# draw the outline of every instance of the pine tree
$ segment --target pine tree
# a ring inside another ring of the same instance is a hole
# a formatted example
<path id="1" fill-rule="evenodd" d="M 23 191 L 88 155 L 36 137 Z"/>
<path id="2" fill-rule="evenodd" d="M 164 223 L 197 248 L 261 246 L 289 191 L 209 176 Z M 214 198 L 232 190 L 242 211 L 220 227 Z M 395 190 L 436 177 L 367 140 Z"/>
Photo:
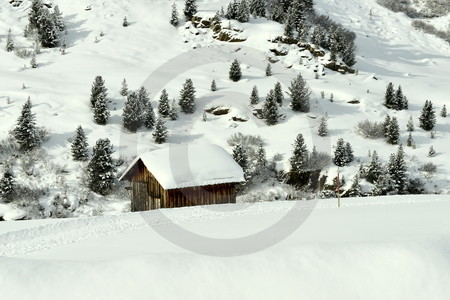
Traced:
<path id="1" fill-rule="evenodd" d="M 244 148 L 241 144 L 238 144 L 234 146 L 232 155 L 237 164 L 242 168 L 244 172 L 244 176 L 245 180 L 249 180 L 251 176 L 249 175 L 251 175 L 249 171 L 249 162 L 247 154 Z"/>
<path id="2" fill-rule="evenodd" d="M 397 90 L 396 90 L 394 99 L 395 99 L 394 105 L 394 109 L 399 110 L 405 109 L 405 105 L 404 100 L 405 102 L 405 97 L 403 94 L 401 86 L 399 85 Z"/>
<path id="3" fill-rule="evenodd" d="M 185 0 L 184 14 L 186 18 L 186 21 L 190 21 L 192 18 L 197 12 L 197 7 L 196 0 Z"/>
<path id="4" fill-rule="evenodd" d="M 277 103 L 281 106 L 282 106 L 283 101 L 284 97 L 281 84 L 280 82 L 277 82 L 274 87 L 274 96 Z"/>
<path id="5" fill-rule="evenodd" d="M 181 108 L 182 112 L 189 114 L 193 113 L 195 110 L 195 87 L 194 89 L 193 83 L 191 79 L 186 79 L 186 81 L 183 86 L 182 90 L 180 92 L 180 97 L 179 104 Z"/>
<path id="6" fill-rule="evenodd" d="M 113 148 L 111 144 L 109 139 L 98 139 L 93 149 L 93 156 L 87 167 L 88 176 L 89 180 L 89 188 L 93 191 L 99 194 L 104 195 L 108 194 L 112 190 L 116 177 L 116 167 L 112 158 Z"/>
<path id="7" fill-rule="evenodd" d="M 32 57 L 30 61 L 30 64 L 31 68 L 37 68 L 36 56 L 35 52 L 33 52 Z"/>
<path id="8" fill-rule="evenodd" d="M 348 142 L 346 142 L 345 145 L 346 162 L 347 163 L 345 164 L 350 163 L 354 160 L 354 153 L 350 143 Z"/>
<path id="9" fill-rule="evenodd" d="M 299 42 L 304 43 L 308 42 L 307 41 L 308 35 L 308 29 L 303 19 L 300 19 L 300 20 L 296 28 L 298 33 L 298 38 Z"/>
<path id="10" fill-rule="evenodd" d="M 415 143 L 412 137 L 412 133 L 410 132 L 407 139 L 407 146 L 410 147 L 414 148 L 415 147 Z"/>
<path id="11" fill-rule="evenodd" d="M 94 119 L 95 123 L 101 125 L 105 125 L 109 119 L 110 113 L 109 108 L 108 110 L 107 100 L 105 96 L 105 93 L 101 93 L 97 95 L 97 99 L 95 103 L 94 112 Z"/>
<path id="12" fill-rule="evenodd" d="M 54 20 L 47 8 L 42 9 L 42 13 L 37 30 L 40 42 L 43 47 L 52 48 L 58 46 L 60 41 L 60 31 L 58 27 L 54 22 Z"/>
<path id="13" fill-rule="evenodd" d="M 233 82 L 239 81 L 242 75 L 241 71 L 240 64 L 236 58 L 232 63 L 230 67 L 229 73 L 229 77 Z"/>
<path id="14" fill-rule="evenodd" d="M 291 107 L 294 111 L 303 112 L 310 112 L 310 106 L 309 102 L 310 92 L 306 84 L 306 82 L 299 73 L 295 79 L 291 81 L 291 85 L 289 88 L 289 94 L 292 99 L 291 102 Z"/>
<path id="15" fill-rule="evenodd" d="M 266 152 L 262 143 L 258 146 L 258 147 L 256 155 L 257 156 L 256 165 L 256 169 L 258 169 L 260 170 L 265 167 L 267 163 Z"/>
<path id="16" fill-rule="evenodd" d="M 15 179 L 13 174 L 10 170 L 6 170 L 3 175 L 2 179 L 0 181 L 0 196 L 5 202 L 9 202 L 13 199 L 15 192 Z"/>
<path id="17" fill-rule="evenodd" d="M 347 155 L 347 153 L 344 140 L 341 138 L 339 138 L 334 152 L 333 163 L 337 166 L 341 167 L 345 166 L 348 160 Z"/>
<path id="18" fill-rule="evenodd" d="M 211 84 L 210 90 L 213 91 L 211 92 L 217 91 L 216 81 L 214 79 Z"/>
<path id="19" fill-rule="evenodd" d="M 121 96 L 127 96 L 128 94 L 128 86 L 126 80 L 127 79 L 123 79 L 121 88 L 120 93 Z"/>
<path id="20" fill-rule="evenodd" d="M 384 105 L 388 108 L 394 108 L 395 106 L 395 101 L 396 103 L 395 97 L 394 86 L 392 82 L 391 82 L 387 85 L 385 94 Z"/>
<path id="21" fill-rule="evenodd" d="M 236 20 L 242 23 L 247 22 L 249 21 L 250 11 L 246 0 L 241 0 L 239 4 L 237 16 Z"/>
<path id="22" fill-rule="evenodd" d="M 319 126 L 318 129 L 318 135 L 322 137 L 327 136 L 328 132 L 327 119 L 324 115 L 320 120 Z"/>
<path id="23" fill-rule="evenodd" d="M 267 76 L 271 76 L 273 75 L 270 62 L 268 62 L 265 70 L 265 75 Z"/>
<path id="24" fill-rule="evenodd" d="M 366 175 L 366 180 L 371 183 L 377 182 L 379 178 L 383 173 L 383 171 L 382 166 L 377 153 L 376 151 L 373 151 L 371 158 L 371 161 L 367 167 L 365 171 Z"/>
<path id="25" fill-rule="evenodd" d="M 14 42 L 12 36 L 11 30 L 10 27 L 7 34 L 6 47 L 7 48 L 5 48 L 7 52 L 9 52 L 13 51 L 15 47 L 14 46 Z"/>
<path id="26" fill-rule="evenodd" d="M 318 25 L 314 27 L 314 29 L 311 38 L 312 43 L 316 45 L 317 46 L 321 46 L 325 44 L 326 37 L 324 28 L 320 25 Z"/>
<path id="27" fill-rule="evenodd" d="M 250 105 L 255 105 L 259 103 L 259 95 L 258 90 L 256 85 L 255 85 L 252 90 L 250 98 Z"/>
<path id="28" fill-rule="evenodd" d="M 133 92 L 128 95 L 128 96 L 125 102 L 122 115 L 123 123 L 124 128 L 128 130 L 129 132 L 134 133 L 140 128 L 142 124 L 142 120 L 139 100 L 137 94 Z"/>
<path id="29" fill-rule="evenodd" d="M 40 20 L 43 14 L 43 10 L 44 8 L 42 3 L 41 0 L 33 0 L 31 4 L 31 6 L 29 14 L 28 13 L 29 27 L 31 29 L 38 29 L 40 26 Z"/>
<path id="30" fill-rule="evenodd" d="M 278 121 L 278 107 L 273 90 L 270 90 L 266 98 L 263 109 L 263 114 L 265 118 L 265 121 L 267 125 L 273 125 L 277 123 Z"/>
<path id="31" fill-rule="evenodd" d="M 421 128 L 427 131 L 431 131 L 434 127 L 436 123 L 436 118 L 434 109 L 431 101 L 427 100 L 423 107 L 421 114 L 419 118 Z"/>
<path id="32" fill-rule="evenodd" d="M 348 189 L 346 194 L 350 197 L 358 197 L 362 196 L 360 183 L 360 179 L 358 174 L 354 176 L 351 187 Z"/>
<path id="33" fill-rule="evenodd" d="M 172 5 L 171 17 L 170 24 L 176 27 L 179 23 L 178 13 L 177 9 L 176 4 L 174 1 Z"/>
<path id="34" fill-rule="evenodd" d="M 408 179 L 406 173 L 407 169 L 406 164 L 404 158 L 404 150 L 401 144 L 398 149 L 397 154 L 392 154 L 389 161 L 387 168 L 388 172 L 391 177 L 394 187 L 392 189 L 398 193 L 403 194 L 405 193 L 408 187 Z"/>
<path id="35" fill-rule="evenodd" d="M 76 133 L 71 144 L 71 151 L 73 160 L 78 161 L 86 161 L 88 158 L 88 145 L 84 130 L 83 129 L 81 125 L 79 125 L 76 130 Z"/>
<path id="36" fill-rule="evenodd" d="M 63 20 L 62 13 L 60 10 L 58 5 L 55 5 L 53 9 L 52 15 L 53 21 L 55 25 L 59 30 L 60 31 L 64 31 L 65 29 L 65 25 Z"/>
<path id="37" fill-rule="evenodd" d="M 447 116 L 447 112 L 446 105 L 444 104 L 440 113 L 440 116 L 445 118 Z"/>
<path id="38" fill-rule="evenodd" d="M 141 110 L 144 110 L 147 105 L 148 104 L 150 100 L 149 95 L 145 87 L 141 86 L 141 87 L 138 92 L 138 101 L 140 104 Z"/>
<path id="39" fill-rule="evenodd" d="M 96 76 L 91 88 L 91 95 L 90 97 L 91 107 L 94 108 L 98 98 L 100 94 L 102 99 L 107 97 L 107 89 L 105 86 L 105 82 L 102 77 L 103 76 Z"/>
<path id="40" fill-rule="evenodd" d="M 284 20 L 284 35 L 287 37 L 293 37 L 293 32 L 295 28 L 295 24 L 292 7 L 291 7 L 286 14 Z"/>
<path id="41" fill-rule="evenodd" d="M 290 172 L 298 174 L 307 171 L 308 161 L 308 156 L 309 158 L 308 152 L 304 138 L 302 134 L 298 134 L 294 143 L 294 148 L 293 153 L 290 159 L 289 158 L 290 166 Z"/>
<path id="42" fill-rule="evenodd" d="M 170 107 L 168 94 L 166 91 L 166 89 L 163 89 L 161 93 L 161 94 L 158 106 L 158 112 L 160 116 L 165 118 L 169 116 L 170 111 Z"/>
<path id="43" fill-rule="evenodd" d="M 161 117 L 156 120 L 155 129 L 153 133 L 153 136 L 155 143 L 160 144 L 164 143 L 166 141 L 168 132 L 164 121 Z"/>
<path id="44" fill-rule="evenodd" d="M 31 111 L 32 105 L 30 100 L 28 99 L 23 106 L 21 114 L 17 121 L 16 126 L 13 131 L 13 135 L 20 146 L 22 151 L 28 151 L 33 149 L 39 145 L 40 143 L 39 139 L 37 135 L 36 121 L 35 115 Z"/>
<path id="45" fill-rule="evenodd" d="M 124 17 L 122 25 L 124 26 L 122 27 L 128 27 L 129 25 L 129 24 L 126 17 Z"/>
<path id="46" fill-rule="evenodd" d="M 143 121 L 143 125 L 148 129 L 153 129 L 153 128 L 155 124 L 155 116 L 154 111 L 152 105 L 150 101 L 148 101 L 143 109 L 143 113 L 142 115 Z"/>
<path id="47" fill-rule="evenodd" d="M 400 136 L 400 134 L 399 125 L 396 117 L 392 117 L 388 126 L 386 139 L 388 143 L 393 144 L 398 144 Z"/>
<path id="48" fill-rule="evenodd" d="M 407 131 L 411 132 L 414 131 L 414 123 L 411 115 L 410 117 L 407 124 Z"/>
<path id="49" fill-rule="evenodd" d="M 383 130 L 385 138 L 388 138 L 389 129 L 391 124 L 391 117 L 388 115 L 387 114 L 384 120 L 382 126 L 383 124 Z"/>
<path id="50" fill-rule="evenodd" d="M 356 48 L 353 42 L 354 41 L 348 41 L 342 54 L 342 60 L 347 66 L 351 67 L 356 64 L 355 54 L 356 50 Z"/>
<path id="51" fill-rule="evenodd" d="M 178 118 L 178 111 L 176 106 L 176 102 L 175 99 L 173 99 L 172 104 L 170 108 L 169 114 L 169 118 L 172 120 L 177 120 Z"/>
<path id="52" fill-rule="evenodd" d="M 264 0 L 252 0 L 249 5 L 250 13 L 255 17 L 266 17 L 266 5 Z"/>
<path id="53" fill-rule="evenodd" d="M 430 146 L 428 154 L 429 157 L 434 157 L 436 153 L 433 147 L 434 146 Z"/>

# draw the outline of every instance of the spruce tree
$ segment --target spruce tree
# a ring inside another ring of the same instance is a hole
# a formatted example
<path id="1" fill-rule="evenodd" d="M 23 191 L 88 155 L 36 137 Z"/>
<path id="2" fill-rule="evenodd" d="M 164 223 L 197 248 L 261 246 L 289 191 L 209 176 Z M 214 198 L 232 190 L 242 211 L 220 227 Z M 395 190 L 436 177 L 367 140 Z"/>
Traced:
<path id="1" fill-rule="evenodd" d="M 356 64 L 355 54 L 356 50 L 356 48 L 353 42 L 354 41 L 348 41 L 342 54 L 342 61 L 349 67 L 351 67 Z"/>
<path id="2" fill-rule="evenodd" d="M 249 21 L 250 11 L 246 0 L 241 0 L 239 4 L 236 20 L 242 23 L 247 22 Z"/>
<path id="3" fill-rule="evenodd" d="M 33 52 L 32 57 L 30 61 L 30 64 L 31 68 L 37 68 L 36 56 L 35 52 Z"/>
<path id="4" fill-rule="evenodd" d="M 346 165 L 348 161 L 347 153 L 344 140 L 341 138 L 339 138 L 334 152 L 333 163 L 337 166 L 342 167 Z"/>
<path id="5" fill-rule="evenodd" d="M 434 157 L 436 153 L 436 152 L 433 147 L 434 146 L 430 146 L 428 154 L 429 157 Z"/>
<path id="6" fill-rule="evenodd" d="M 176 5 L 175 1 L 174 3 L 173 1 L 171 13 L 171 17 L 170 24 L 176 27 L 179 23 L 178 13 Z"/>
<path id="7" fill-rule="evenodd" d="M 277 123 L 278 121 L 278 107 L 273 90 L 270 90 L 267 96 L 266 97 L 263 109 L 263 114 L 267 125 L 273 125 Z"/>
<path id="8" fill-rule="evenodd" d="M 308 35 L 308 29 L 303 19 L 300 19 L 299 23 L 298 23 L 296 28 L 298 33 L 298 38 L 299 42 L 304 43 L 308 42 L 307 41 Z"/>
<path id="9" fill-rule="evenodd" d="M 182 112 L 189 114 L 193 113 L 195 110 L 195 89 L 193 85 L 193 83 L 191 79 L 186 79 L 186 81 L 183 86 L 182 90 L 180 92 L 180 96 L 179 105 L 181 109 Z"/>
<path id="10" fill-rule="evenodd" d="M 211 84 L 210 90 L 213 92 L 217 91 L 216 81 L 214 79 Z"/>
<path id="11" fill-rule="evenodd" d="M 232 81 L 236 82 L 239 81 L 242 75 L 242 74 L 239 61 L 236 59 L 235 58 L 230 67 L 229 73 L 229 77 Z"/>
<path id="12" fill-rule="evenodd" d="M 407 146 L 410 147 L 414 148 L 415 147 L 415 143 L 413 139 L 412 134 L 410 131 L 407 139 Z"/>
<path id="13" fill-rule="evenodd" d="M 105 86 L 105 82 L 102 77 L 103 76 L 96 76 L 91 88 L 91 95 L 90 97 L 91 107 L 94 108 L 98 98 L 100 94 L 102 99 L 107 97 L 107 89 Z"/>
<path id="14" fill-rule="evenodd" d="M 319 126 L 318 129 L 318 135 L 322 137 L 327 136 L 328 132 L 327 119 L 324 115 L 320 120 Z"/>
<path id="15" fill-rule="evenodd" d="M 264 0 L 252 0 L 249 5 L 250 11 L 251 14 L 255 17 L 266 17 L 266 5 Z"/>
<path id="16" fill-rule="evenodd" d="M 158 112 L 160 116 L 165 118 L 169 116 L 170 110 L 169 98 L 166 89 L 163 89 L 161 93 L 160 99 L 158 105 Z"/>
<path id="17" fill-rule="evenodd" d="M 407 123 L 407 131 L 411 132 L 414 131 L 414 123 L 412 117 L 411 115 Z"/>
<path id="18" fill-rule="evenodd" d="M 447 116 L 447 112 L 446 105 L 444 104 L 440 113 L 440 116 L 445 118 Z"/>
<path id="19" fill-rule="evenodd" d="M 170 119 L 173 120 L 173 121 L 178 119 L 178 110 L 177 108 L 175 99 L 173 99 L 172 104 L 170 107 L 169 116 Z"/>
<path id="20" fill-rule="evenodd" d="M 354 160 L 354 153 L 350 143 L 348 142 L 346 142 L 345 145 L 346 162 L 347 163 L 345 164 L 350 163 Z"/>
<path id="21" fill-rule="evenodd" d="M 286 14 L 284 20 L 284 36 L 289 37 L 293 37 L 293 32 L 295 28 L 295 24 L 292 7 L 291 7 Z"/>
<path id="22" fill-rule="evenodd" d="M 292 173 L 299 174 L 304 172 L 307 171 L 308 161 L 308 156 L 309 158 L 307 147 L 304 138 L 302 134 L 298 134 L 295 141 L 293 146 L 294 146 L 293 152 L 291 158 L 289 159 L 290 165 L 290 172 Z"/>
<path id="23" fill-rule="evenodd" d="M 58 46 L 60 41 L 60 30 L 54 22 L 54 20 L 47 8 L 42 9 L 42 14 L 39 20 L 39 26 L 37 30 L 40 42 L 43 47 L 52 48 Z"/>
<path id="24" fill-rule="evenodd" d="M 127 79 L 123 79 L 121 87 L 120 94 L 122 96 L 127 96 L 128 94 L 128 86 L 126 80 Z"/>
<path id="25" fill-rule="evenodd" d="M 347 191 L 346 194 L 350 197 L 358 197 L 362 196 L 360 183 L 360 179 L 358 174 L 354 176 L 351 186 Z"/>
<path id="26" fill-rule="evenodd" d="M 0 198 L 1 198 L 6 202 L 10 202 L 14 198 L 15 190 L 15 179 L 13 174 L 10 170 L 6 170 L 3 174 L 3 176 L 1 180 L 0 181 Z"/>
<path id="27" fill-rule="evenodd" d="M 375 183 L 383 173 L 383 169 L 377 153 L 376 151 L 373 151 L 371 158 L 371 161 L 367 167 L 365 171 L 366 176 L 366 180 L 371 183 Z"/>
<path id="28" fill-rule="evenodd" d="M 153 129 L 153 128 L 155 124 L 155 116 L 154 111 L 152 105 L 150 101 L 148 101 L 143 109 L 142 119 L 143 121 L 143 125 L 148 129 Z"/>
<path id="29" fill-rule="evenodd" d="M 389 137 L 388 136 L 389 130 L 391 123 L 391 117 L 388 115 L 387 114 L 382 124 L 383 126 L 383 130 L 385 138 Z"/>
<path id="30" fill-rule="evenodd" d="M 134 133 L 140 128 L 142 124 L 142 120 L 139 100 L 135 92 L 131 92 L 128 96 L 125 102 L 122 115 L 123 123 L 124 128 L 128 130 L 129 132 Z"/>
<path id="31" fill-rule="evenodd" d="M 62 13 L 60 10 L 58 5 L 55 5 L 53 9 L 52 15 L 53 21 L 56 27 L 61 31 L 65 30 L 65 25 L 63 19 Z"/>
<path id="32" fill-rule="evenodd" d="M 14 42 L 12 36 L 11 30 L 9 27 L 7 35 L 6 46 L 5 48 L 7 52 L 9 52 L 13 51 L 15 47 L 14 46 Z"/>
<path id="33" fill-rule="evenodd" d="M 265 75 L 267 76 L 271 76 L 273 75 L 270 62 L 268 62 L 265 70 Z"/>
<path id="34" fill-rule="evenodd" d="M 392 82 L 391 82 L 387 85 L 384 100 L 384 105 L 388 108 L 394 108 L 395 106 L 396 99 L 395 98 L 394 86 Z"/>
<path id="35" fill-rule="evenodd" d="M 138 92 L 138 101 L 140 104 L 141 110 L 144 110 L 150 100 L 149 95 L 145 87 L 141 86 L 141 87 Z"/>
<path id="36" fill-rule="evenodd" d="M 152 133 L 155 143 L 160 144 L 164 143 L 166 141 L 168 133 L 168 131 L 166 127 L 164 119 L 160 118 L 159 117 L 156 121 L 155 128 L 153 134 Z"/>
<path id="37" fill-rule="evenodd" d="M 109 139 L 98 139 L 93 149 L 93 156 L 87 167 L 87 171 L 89 180 L 89 188 L 93 191 L 99 194 L 104 195 L 108 194 L 112 190 L 116 176 L 116 167 L 112 157 L 113 149 Z"/>
<path id="38" fill-rule="evenodd" d="M 184 14 L 186 19 L 186 21 L 191 21 L 192 17 L 197 13 L 197 7 L 196 0 L 185 0 Z"/>
<path id="39" fill-rule="evenodd" d="M 419 118 L 421 128 L 427 131 L 431 131 L 434 127 L 436 123 L 436 118 L 434 109 L 431 101 L 427 100 L 422 109 L 422 110 L 421 114 Z"/>
<path id="40" fill-rule="evenodd" d="M 267 163 L 266 152 L 262 143 L 258 146 L 258 148 L 256 154 L 257 157 L 256 162 L 256 169 L 260 171 L 264 168 L 265 168 Z"/>
<path id="41" fill-rule="evenodd" d="M 392 117 L 389 124 L 386 135 L 386 141 L 391 144 L 398 144 L 400 136 L 400 134 L 399 125 L 396 117 Z"/>
<path id="42" fill-rule="evenodd" d="M 405 108 L 405 104 L 406 98 L 403 93 L 400 85 L 399 85 L 395 93 L 395 97 L 394 98 L 395 100 L 394 109 L 398 110 L 402 110 L 407 108 L 407 104 Z"/>
<path id="43" fill-rule="evenodd" d="M 294 111 L 303 112 L 310 112 L 310 106 L 309 101 L 310 93 L 309 89 L 306 83 L 300 73 L 296 78 L 291 81 L 291 85 L 289 88 L 289 94 L 291 98 L 291 107 Z"/>
<path id="44" fill-rule="evenodd" d="M 244 148 L 241 144 L 236 144 L 233 149 L 233 155 L 232 153 L 233 158 L 239 166 L 243 169 L 244 173 L 244 177 L 246 181 L 247 180 L 250 179 L 249 164 L 249 162 L 247 154 Z"/>
<path id="45" fill-rule="evenodd" d="M 255 105 L 259 103 L 259 95 L 258 90 L 256 85 L 255 85 L 252 90 L 250 98 L 250 105 Z"/>
<path id="46" fill-rule="evenodd" d="M 126 17 L 124 17 L 122 25 L 124 27 L 128 27 L 129 25 L 129 24 Z"/>
<path id="47" fill-rule="evenodd" d="M 277 103 L 281 106 L 282 106 L 283 101 L 284 97 L 281 84 L 280 82 L 277 82 L 274 87 L 274 96 Z"/>
<path id="48" fill-rule="evenodd" d="M 73 160 L 78 161 L 86 161 L 88 158 L 88 145 L 84 130 L 83 129 L 81 125 L 79 125 L 76 130 L 76 131 L 75 135 L 71 144 L 71 151 Z"/>
<path id="49" fill-rule="evenodd" d="M 94 122 L 97 124 L 101 125 L 105 125 L 109 119 L 110 113 L 107 103 L 107 100 L 104 93 L 99 93 L 101 94 L 98 94 L 94 109 Z"/>
<path id="50" fill-rule="evenodd" d="M 389 161 L 387 168 L 388 172 L 391 177 L 394 186 L 394 190 L 398 193 L 403 194 L 405 193 L 408 187 L 408 178 L 406 174 L 407 169 L 404 156 L 404 150 L 401 144 L 398 149 L 397 154 L 392 154 Z"/>
<path id="51" fill-rule="evenodd" d="M 13 135 L 20 146 L 22 151 L 27 151 L 31 150 L 39 145 L 40 143 L 37 133 L 35 113 L 34 115 L 31 111 L 32 105 L 30 99 L 28 99 L 23 106 L 21 114 L 17 121 L 16 126 L 13 131 Z"/>
<path id="52" fill-rule="evenodd" d="M 38 29 L 40 26 L 40 21 L 42 17 L 44 8 L 42 3 L 41 0 L 32 0 L 30 11 L 28 14 L 29 26 L 30 29 Z"/>

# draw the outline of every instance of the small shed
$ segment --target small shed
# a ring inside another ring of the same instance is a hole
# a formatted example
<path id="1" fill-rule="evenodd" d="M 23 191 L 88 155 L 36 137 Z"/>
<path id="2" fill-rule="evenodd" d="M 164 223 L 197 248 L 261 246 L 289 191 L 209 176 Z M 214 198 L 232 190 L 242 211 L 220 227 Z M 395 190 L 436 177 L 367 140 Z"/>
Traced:
<path id="1" fill-rule="evenodd" d="M 244 181 L 243 170 L 225 150 L 219 146 L 208 144 L 186 144 L 176 145 L 170 144 L 164 148 L 142 154 L 135 158 L 119 179 L 131 181 L 131 211 L 140 211 L 164 208 L 227 203 L 236 203 L 236 184 Z"/>

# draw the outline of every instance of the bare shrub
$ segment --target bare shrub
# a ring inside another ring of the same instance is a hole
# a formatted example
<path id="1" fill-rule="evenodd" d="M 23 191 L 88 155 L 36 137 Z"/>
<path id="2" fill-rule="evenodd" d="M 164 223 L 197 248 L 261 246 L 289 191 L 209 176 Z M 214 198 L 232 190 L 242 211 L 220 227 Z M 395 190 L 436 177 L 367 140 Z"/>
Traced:
<path id="1" fill-rule="evenodd" d="M 419 18 L 424 16 L 420 13 L 420 12 L 415 9 L 411 7 L 411 4 L 409 0 L 377 0 L 377 3 L 394 12 L 401 12 L 405 13 L 408 17 L 413 18 Z"/>
<path id="2" fill-rule="evenodd" d="M 382 123 L 369 121 L 370 120 L 365 120 L 357 123 L 355 130 L 355 132 L 365 138 L 371 139 L 375 139 L 384 137 L 384 128 Z"/>
<path id="3" fill-rule="evenodd" d="M 19 58 L 23 58 L 23 59 L 27 58 L 31 58 L 34 52 L 35 51 L 27 49 L 23 48 L 25 49 L 17 49 L 14 51 L 15 55 L 19 57 Z"/>
<path id="4" fill-rule="evenodd" d="M 450 43 L 450 30 L 446 31 L 448 32 L 438 30 L 432 25 L 420 20 L 416 20 L 412 21 L 412 27 L 418 30 L 420 30 L 426 33 L 434 35 Z"/>
<path id="5" fill-rule="evenodd" d="M 430 173 L 435 173 L 437 169 L 437 167 L 434 163 L 430 162 L 423 164 L 419 169 L 420 171 Z"/>
<path id="6" fill-rule="evenodd" d="M 252 146 L 258 147 L 259 145 L 263 144 L 262 138 L 258 135 L 245 135 L 239 132 L 232 135 L 227 141 L 230 146 L 234 146 L 238 144 L 239 144 L 245 147 Z"/>

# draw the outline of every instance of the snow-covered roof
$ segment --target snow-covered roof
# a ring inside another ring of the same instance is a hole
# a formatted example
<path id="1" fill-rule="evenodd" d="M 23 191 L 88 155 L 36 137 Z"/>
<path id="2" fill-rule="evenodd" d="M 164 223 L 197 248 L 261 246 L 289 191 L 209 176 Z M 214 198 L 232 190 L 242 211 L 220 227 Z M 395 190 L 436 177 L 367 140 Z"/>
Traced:
<path id="1" fill-rule="evenodd" d="M 171 189 L 218 184 L 238 182 L 244 181 L 244 177 L 243 170 L 225 150 L 218 145 L 206 144 L 171 144 L 164 148 L 141 154 L 131 163 L 119 180 L 128 179 L 133 168 L 140 159 L 146 167 L 154 176 L 164 189 Z"/>

